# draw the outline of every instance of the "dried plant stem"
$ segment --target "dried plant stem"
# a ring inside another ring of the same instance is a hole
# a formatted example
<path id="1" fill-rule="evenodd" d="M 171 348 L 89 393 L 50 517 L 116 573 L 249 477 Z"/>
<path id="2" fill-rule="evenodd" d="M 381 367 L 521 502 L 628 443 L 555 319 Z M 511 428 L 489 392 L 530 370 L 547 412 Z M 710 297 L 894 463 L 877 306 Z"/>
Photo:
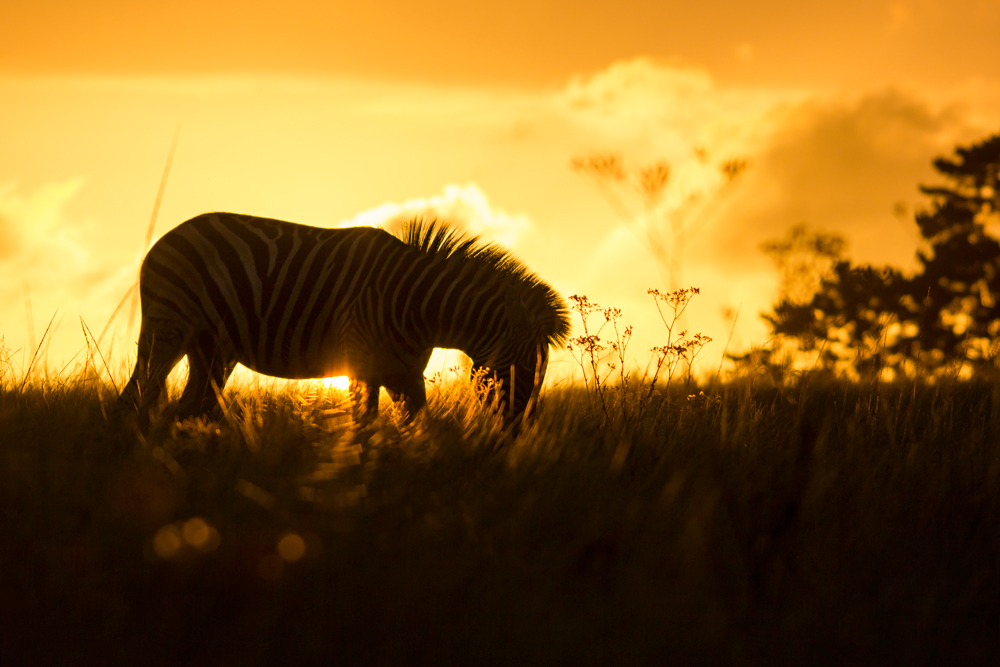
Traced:
<path id="1" fill-rule="evenodd" d="M 168 179 L 180 133 L 180 125 L 175 130 L 162 175 L 143 246 L 143 254 L 149 248 L 153 235 L 160 207 Z M 131 338 L 138 302 L 138 291 L 133 291 L 127 330 L 127 338 Z M 137 287 L 139 279 L 137 274 L 136 285 Z"/>

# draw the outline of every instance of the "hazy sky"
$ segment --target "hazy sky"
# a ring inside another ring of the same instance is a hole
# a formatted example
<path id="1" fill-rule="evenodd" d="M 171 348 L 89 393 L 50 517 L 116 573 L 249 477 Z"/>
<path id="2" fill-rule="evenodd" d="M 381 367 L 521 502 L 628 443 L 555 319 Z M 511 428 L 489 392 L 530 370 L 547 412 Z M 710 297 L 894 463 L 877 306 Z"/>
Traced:
<path id="1" fill-rule="evenodd" d="M 667 285 L 638 223 L 627 224 L 598 188 L 570 168 L 572 158 L 605 151 L 620 152 L 630 169 L 668 160 L 673 176 L 652 232 L 668 240 L 670 219 L 688 222 L 683 281 L 703 289 L 685 324 L 717 339 L 707 353 L 717 365 L 736 310 L 740 312 L 732 348 L 766 341 L 758 315 L 773 299 L 777 280 L 758 246 L 799 222 L 845 233 L 854 259 L 905 265 L 913 260 L 915 226 L 893 214 L 896 204 L 920 205 L 917 183 L 933 181 L 930 159 L 1000 129 L 999 0 L 807 3 L 795 2 L 389 2 L 339 9 L 326 3 L 5 1 L 0 9 L 0 231 L 0 333 L 19 366 L 33 331 L 37 341 L 54 311 L 63 318 L 50 349 L 49 365 L 57 369 L 83 345 L 80 316 L 97 335 L 134 279 L 155 194 L 175 128 L 181 129 L 155 236 L 201 211 L 232 210 L 321 225 L 364 224 L 421 213 L 442 215 L 505 243 L 564 294 L 582 293 L 602 304 L 619 306 L 638 332 L 632 349 L 641 364 L 663 329 L 645 289 Z M 747 159 L 748 170 L 727 186 L 717 167 L 733 156 Z M 640 211 L 640 199 L 623 194 L 623 203 Z M 111 329 L 123 334 L 128 308 Z M 31 298 L 32 322 L 26 320 L 25 286 Z"/>
<path id="2" fill-rule="evenodd" d="M 436 0 L 345 3 L 287 0 L 279 3 L 250 0 L 215 2 L 176 0 L 123 1 L 119 0 L 4 0 L 0 62 L 6 71 L 138 74 L 212 74 L 238 72 L 304 73 L 488 86 L 560 85 L 571 75 L 600 69 L 615 60 L 642 55 L 678 59 L 707 68 L 724 81 L 773 85 L 841 85 L 905 79 L 949 85 L 957 77 L 998 78 L 1000 66 L 990 49 L 1000 18 L 1000 4 L 995 0 L 844 0 L 820 3 L 783 0 L 678 2 L 667 0 L 577 0 L 573 2 Z"/>

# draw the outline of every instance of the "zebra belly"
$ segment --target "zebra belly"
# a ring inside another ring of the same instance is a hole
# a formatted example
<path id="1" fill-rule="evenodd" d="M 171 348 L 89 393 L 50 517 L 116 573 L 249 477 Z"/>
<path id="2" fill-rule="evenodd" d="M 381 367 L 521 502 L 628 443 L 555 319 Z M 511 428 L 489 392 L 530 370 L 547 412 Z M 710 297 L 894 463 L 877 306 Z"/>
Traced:
<path id="1" fill-rule="evenodd" d="M 337 363 L 313 364 L 300 365 L 296 367 L 278 366 L 265 363 L 250 363 L 240 360 L 241 364 L 254 371 L 269 376 L 288 379 L 304 379 L 323 378 L 339 376 L 354 376 L 352 370 L 345 362 Z"/>
<path id="2" fill-rule="evenodd" d="M 316 363 L 303 363 L 296 367 L 292 367 L 265 363 L 256 363 L 240 360 L 240 363 L 254 371 L 269 376 L 290 379 L 306 379 L 345 376 L 382 386 L 404 384 L 408 381 L 421 379 L 427 359 L 418 360 L 417 365 L 411 367 L 387 355 L 376 361 L 370 359 L 360 358 L 349 359 L 346 354 L 331 358 L 326 358 Z M 429 359 L 430 351 L 425 356 Z"/>

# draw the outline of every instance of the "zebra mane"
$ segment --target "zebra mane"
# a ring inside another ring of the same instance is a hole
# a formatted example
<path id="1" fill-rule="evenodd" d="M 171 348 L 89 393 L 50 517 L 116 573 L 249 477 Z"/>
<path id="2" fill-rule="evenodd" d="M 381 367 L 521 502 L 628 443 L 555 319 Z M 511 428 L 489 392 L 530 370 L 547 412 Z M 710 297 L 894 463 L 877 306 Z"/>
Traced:
<path id="1" fill-rule="evenodd" d="M 453 258 L 481 262 L 498 272 L 520 292 L 527 295 L 531 306 L 546 324 L 544 333 L 551 345 L 562 346 L 567 342 L 571 328 L 566 306 L 559 294 L 506 249 L 501 246 L 464 233 L 441 221 L 416 218 L 405 223 L 398 237 L 406 244 L 425 253 L 449 259 Z"/>

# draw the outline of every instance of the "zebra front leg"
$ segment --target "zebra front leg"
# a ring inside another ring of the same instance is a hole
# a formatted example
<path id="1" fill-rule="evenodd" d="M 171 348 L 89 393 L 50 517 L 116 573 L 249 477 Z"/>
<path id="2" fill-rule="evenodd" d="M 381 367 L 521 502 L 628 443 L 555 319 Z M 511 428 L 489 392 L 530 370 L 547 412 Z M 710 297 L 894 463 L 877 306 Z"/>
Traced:
<path id="1" fill-rule="evenodd" d="M 352 411 L 354 422 L 358 428 L 368 428 L 378 416 L 379 408 L 379 393 L 380 385 L 370 381 L 352 378 L 350 384 L 350 391 L 352 402 Z"/>
<path id="2" fill-rule="evenodd" d="M 189 376 L 180 400 L 176 416 L 178 420 L 194 417 L 206 416 L 213 413 L 217 414 L 226 409 L 222 401 L 222 391 L 236 363 L 223 359 L 213 340 L 204 337 L 188 349 Z"/>
<path id="3" fill-rule="evenodd" d="M 157 330 L 152 322 L 144 321 L 141 326 L 139 338 L 136 365 L 129 381 L 120 394 L 118 399 L 116 412 L 121 416 L 128 414 L 135 415 L 138 420 L 137 427 L 142 434 L 148 433 L 151 420 L 167 397 L 166 386 L 166 379 L 170 372 L 183 356 L 183 344 L 179 333 L 163 329 Z"/>
<path id="4" fill-rule="evenodd" d="M 421 409 L 426 406 L 426 391 L 422 372 L 409 376 L 387 380 L 386 387 L 387 392 L 396 404 L 403 403 L 404 417 L 406 422 L 412 422 Z"/>
<path id="5" fill-rule="evenodd" d="M 165 377 L 160 381 L 155 381 L 144 363 L 141 368 L 137 367 L 117 399 L 112 415 L 115 422 L 131 421 L 143 435 L 147 434 L 153 416 L 158 413 L 167 397 Z"/>

